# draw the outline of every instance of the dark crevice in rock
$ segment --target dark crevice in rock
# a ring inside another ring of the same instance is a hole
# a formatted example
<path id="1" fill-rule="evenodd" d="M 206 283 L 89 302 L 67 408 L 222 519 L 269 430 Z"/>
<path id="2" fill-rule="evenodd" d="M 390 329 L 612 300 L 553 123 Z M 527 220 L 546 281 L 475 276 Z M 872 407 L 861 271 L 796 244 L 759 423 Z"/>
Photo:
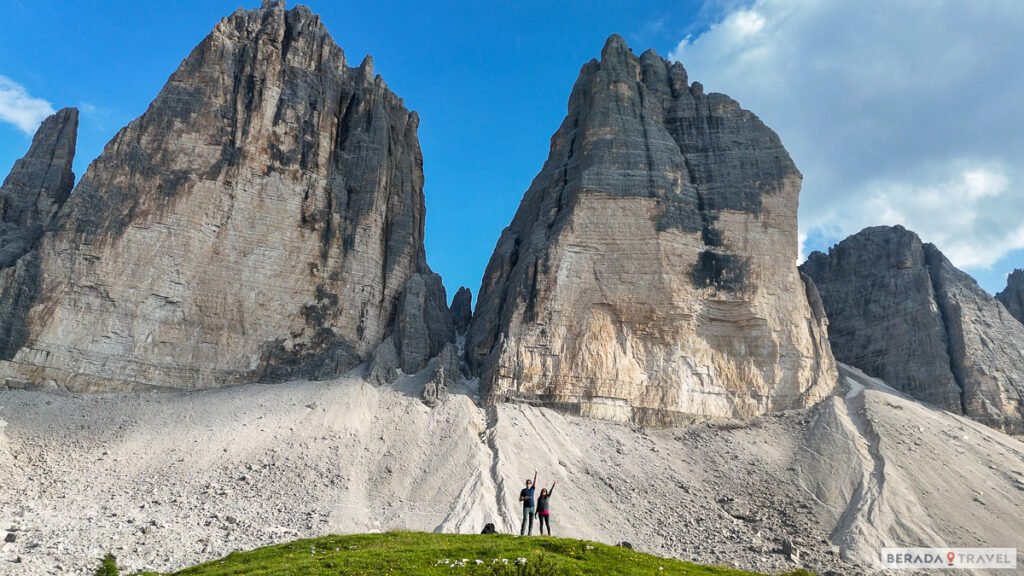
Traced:
<path id="1" fill-rule="evenodd" d="M 527 280 L 529 284 L 529 289 L 527 289 L 524 316 L 525 320 L 529 322 L 535 322 L 537 319 L 537 308 L 538 286 L 537 286 L 539 274 L 538 273 L 538 262 L 535 260 L 531 262 L 527 272 Z"/>
<path id="2" fill-rule="evenodd" d="M 334 205 L 334 195 L 329 188 L 324 195 L 326 205 L 323 211 L 323 215 L 321 219 L 321 226 L 320 245 L 319 249 L 321 266 L 326 269 L 333 237 L 332 232 Z"/>

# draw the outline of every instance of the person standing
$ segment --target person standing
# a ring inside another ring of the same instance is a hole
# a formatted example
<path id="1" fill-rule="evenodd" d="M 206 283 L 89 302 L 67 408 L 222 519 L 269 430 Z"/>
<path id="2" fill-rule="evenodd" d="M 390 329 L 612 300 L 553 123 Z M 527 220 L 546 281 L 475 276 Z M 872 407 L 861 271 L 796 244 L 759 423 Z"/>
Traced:
<path id="1" fill-rule="evenodd" d="M 520 535 L 532 535 L 532 527 L 535 510 L 534 489 L 536 484 L 537 474 L 536 470 L 532 481 L 527 479 L 525 488 L 521 490 L 519 499 L 523 504 L 523 517 Z"/>
<path id="2" fill-rule="evenodd" d="M 541 536 L 544 534 L 545 524 L 547 527 L 547 534 L 551 536 L 550 519 L 550 508 L 549 501 L 557 482 L 553 482 L 550 489 L 542 489 L 537 500 L 537 512 L 539 523 Z"/>

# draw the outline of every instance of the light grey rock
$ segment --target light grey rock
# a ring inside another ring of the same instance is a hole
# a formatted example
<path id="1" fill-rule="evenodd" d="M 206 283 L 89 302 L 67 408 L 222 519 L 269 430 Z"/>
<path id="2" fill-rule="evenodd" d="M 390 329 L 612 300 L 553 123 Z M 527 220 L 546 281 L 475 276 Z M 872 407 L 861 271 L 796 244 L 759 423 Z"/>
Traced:
<path id="1" fill-rule="evenodd" d="M 373 353 L 367 376 L 368 380 L 373 384 L 379 386 L 391 383 L 399 376 L 399 362 L 397 349 L 394 342 L 394 336 L 388 336 L 378 346 Z"/>
<path id="2" fill-rule="evenodd" d="M 472 293 L 470 289 L 466 287 L 460 287 L 457 291 L 452 301 L 451 308 L 451 313 L 457 334 L 465 334 L 472 320 Z"/>
<path id="3" fill-rule="evenodd" d="M 444 377 L 440 377 L 440 370 L 438 370 L 437 380 L 442 383 L 445 387 L 451 389 L 457 384 L 459 379 L 462 374 L 462 363 L 458 348 L 455 343 L 448 342 L 437 356 L 437 365 L 438 369 L 444 368 Z"/>
<path id="4" fill-rule="evenodd" d="M 981 289 L 970 276 L 954 267 L 934 245 L 923 243 L 917 235 L 900 226 L 868 228 L 840 242 L 826 254 L 815 251 L 801 267 L 818 288 L 829 320 L 829 337 L 836 359 L 854 366 L 915 397 L 952 412 L 967 415 L 996 428 L 1019 434 L 1024 428 L 1024 325 L 1014 319 L 1001 304 Z"/>
<path id="5" fill-rule="evenodd" d="M 544 403 L 589 416 L 656 425 L 674 424 L 705 417 L 750 417 L 763 412 L 808 406 L 829 394 L 837 378 L 826 336 L 825 318 L 813 312 L 794 262 L 797 251 L 797 205 L 801 176 L 776 134 L 725 94 L 706 94 L 698 83 L 690 85 L 682 65 L 665 61 L 651 50 L 636 58 L 619 36 L 610 37 L 599 60 L 585 64 L 569 98 L 569 113 L 552 139 L 549 158 L 524 197 L 512 223 L 502 233 L 486 270 L 466 342 L 467 361 L 481 378 L 481 392 L 487 403 L 515 397 Z"/>
<path id="6" fill-rule="evenodd" d="M 423 246 L 424 215 L 422 158 L 417 136 L 418 119 L 374 72 L 371 58 L 352 68 L 317 16 L 301 5 L 286 11 L 281 2 L 268 2 L 260 10 L 239 10 L 221 21 L 178 67 L 146 112 L 120 131 L 92 164 L 39 243 L 37 263 L 14 269 L 15 280 L 5 284 L 29 320 L 0 361 L 0 380 L 53 380 L 73 390 L 111 390 L 149 387 L 208 388 L 243 382 L 333 377 L 366 360 L 393 329 L 403 291 L 415 274 L 422 274 L 431 303 L 438 287 L 426 264 Z M 434 341 L 439 313 L 424 304 L 419 310 L 431 340 L 421 352 L 408 340 L 396 340 L 405 367 L 422 363 L 422 356 L 443 347 Z M 4 319 L 1 333 L 17 332 L 17 324 Z"/>
<path id="7" fill-rule="evenodd" d="M 1015 318 L 1024 324 L 1024 269 L 1016 269 L 1008 275 L 1007 284 L 1006 288 L 1002 291 L 996 294 L 996 297 Z"/>
<path id="8" fill-rule="evenodd" d="M 16 162 L 0 190 L 0 359 L 8 359 L 24 344 L 29 334 L 28 315 L 30 307 L 40 288 L 39 256 L 36 249 L 43 234 L 69 195 L 74 185 L 72 163 L 74 159 L 79 114 L 76 108 L 65 108 L 45 119 L 37 130 L 28 153 Z"/>
<path id="9" fill-rule="evenodd" d="M 454 343 L 448 342 L 436 357 L 434 371 L 430 380 L 425 384 L 422 399 L 425 404 L 431 407 L 435 407 L 446 399 L 450 391 L 455 387 L 461 374 L 461 362 L 458 347 Z"/>

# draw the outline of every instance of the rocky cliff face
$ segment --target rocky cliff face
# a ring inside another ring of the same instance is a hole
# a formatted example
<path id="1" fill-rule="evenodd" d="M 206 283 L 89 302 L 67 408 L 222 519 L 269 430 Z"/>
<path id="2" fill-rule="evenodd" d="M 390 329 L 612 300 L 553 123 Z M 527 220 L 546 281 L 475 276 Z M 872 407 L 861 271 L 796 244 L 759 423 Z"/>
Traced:
<path id="1" fill-rule="evenodd" d="M 38 290 L 32 291 L 23 343 L 3 353 L 0 375 L 12 382 L 50 380 L 75 389 L 116 389 L 147 386 L 202 388 L 255 380 L 271 381 L 336 375 L 364 361 L 396 326 L 399 308 L 418 313 L 421 323 L 397 328 L 419 339 L 408 346 L 398 337 L 403 369 L 423 367 L 426 355 L 440 350 L 451 331 L 442 287 L 427 267 L 423 249 L 422 159 L 416 133 L 418 120 L 374 73 L 370 58 L 353 68 L 315 15 L 302 6 L 287 11 L 279 2 L 266 2 L 261 10 L 239 11 L 220 22 L 174 73 L 146 112 L 119 132 L 90 167 L 40 243 Z M 402 297 L 411 281 L 417 293 Z M 429 325 L 436 318 L 444 318 L 443 327 Z"/>
<path id="2" fill-rule="evenodd" d="M 0 190 L 0 359 L 10 357 L 28 339 L 28 309 L 38 293 L 40 277 L 38 247 L 39 241 L 70 193 L 74 184 L 72 164 L 74 158 L 78 120 L 78 110 L 67 107 L 44 120 L 35 135 L 28 153 L 16 162 Z"/>
<path id="3" fill-rule="evenodd" d="M 726 416 L 745 417 L 769 411 L 806 406 L 827 395 L 836 380 L 835 369 L 826 339 L 825 317 L 814 313 L 808 301 L 809 291 L 793 263 L 797 250 L 797 204 L 801 177 L 775 133 L 724 94 L 705 94 L 699 83 L 689 84 L 685 70 L 649 51 L 637 58 L 620 37 L 612 36 L 603 49 L 601 59 L 585 64 L 572 92 L 567 117 L 552 139 L 549 158 L 532 184 L 510 226 L 502 233 L 486 271 L 467 339 L 468 360 L 481 377 L 481 390 L 489 402 L 517 398 L 546 403 L 591 416 L 655 424 L 673 424 L 693 417 Z"/>
<path id="4" fill-rule="evenodd" d="M 954 267 L 934 245 L 922 243 L 915 233 L 898 226 L 869 228 L 841 242 L 826 254 L 815 251 L 801 268 L 818 287 L 830 322 L 829 335 L 835 357 L 864 371 L 913 396 L 953 412 L 969 415 L 991 426 L 1014 433 L 1024 432 L 1024 326 L 1012 318 L 1003 306 L 981 289 L 971 277 Z"/>
<path id="5" fill-rule="evenodd" d="M 996 299 L 1000 301 L 1013 316 L 1024 324 L 1024 269 L 1015 269 L 1008 277 L 1007 282 L 1007 286 L 1003 291 L 996 294 Z"/>

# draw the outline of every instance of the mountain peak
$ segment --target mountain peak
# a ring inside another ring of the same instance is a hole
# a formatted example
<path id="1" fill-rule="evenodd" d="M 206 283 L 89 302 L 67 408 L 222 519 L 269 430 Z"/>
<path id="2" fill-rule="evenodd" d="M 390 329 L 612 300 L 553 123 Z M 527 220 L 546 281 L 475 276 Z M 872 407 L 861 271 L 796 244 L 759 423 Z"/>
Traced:
<path id="1" fill-rule="evenodd" d="M 637 59 L 620 35 L 611 35 L 605 43 L 600 60 L 585 64 L 572 90 L 567 115 L 552 139 L 549 158 L 527 191 L 511 224 L 502 234 L 486 270 L 466 341 L 467 360 L 480 375 L 481 393 L 488 403 L 513 398 L 556 404 L 584 414 L 661 426 L 704 417 L 744 417 L 807 405 L 828 394 L 837 377 L 825 339 L 824 319 L 813 316 L 806 288 L 791 261 L 797 250 L 796 208 L 800 177 L 777 136 L 748 112 L 719 95 L 706 96 L 687 89 L 683 67 L 670 65 L 650 50 Z"/>
<path id="2" fill-rule="evenodd" d="M 634 55 L 623 37 L 617 34 L 613 34 L 607 38 L 601 53 L 601 60 L 602 68 L 611 65 L 617 67 L 626 65 L 628 62 L 637 60 L 635 55 Z"/>
<path id="3" fill-rule="evenodd" d="M 899 225 L 869 227 L 847 238 L 829 250 L 828 255 L 816 251 L 800 268 L 816 285 L 829 320 L 830 344 L 837 360 L 855 366 L 914 397 L 953 412 L 967 415 L 991 426 L 1015 434 L 1024 430 L 1024 417 L 1019 400 L 1024 396 L 1024 353 L 1014 343 L 1024 340 L 1024 327 L 968 275 L 954 267 L 935 245 L 923 242 L 917 234 Z"/>
<path id="4" fill-rule="evenodd" d="M 455 335 L 441 282 L 426 266 L 423 244 L 425 208 L 417 119 L 382 82 L 365 82 L 363 75 L 372 75 L 372 59 L 367 56 L 357 74 L 317 16 L 301 5 L 285 12 L 284 2 L 265 2 L 260 10 L 240 10 L 223 20 L 179 65 L 144 114 L 120 131 L 91 165 L 41 240 L 40 253 L 52 254 L 27 275 L 0 275 L 0 295 L 0 316 L 4 330 L 31 335 L 0 351 L 0 359 L 20 355 L 8 376 L 27 381 L 53 379 L 72 389 L 121 390 L 138 387 L 207 388 L 242 382 L 333 377 L 370 358 L 381 343 L 402 328 L 391 344 L 406 370 L 419 369 Z"/>
<path id="5" fill-rule="evenodd" d="M 1013 316 L 1024 324 L 1024 269 L 1016 269 L 1008 275 L 1006 288 L 995 296 Z"/>

